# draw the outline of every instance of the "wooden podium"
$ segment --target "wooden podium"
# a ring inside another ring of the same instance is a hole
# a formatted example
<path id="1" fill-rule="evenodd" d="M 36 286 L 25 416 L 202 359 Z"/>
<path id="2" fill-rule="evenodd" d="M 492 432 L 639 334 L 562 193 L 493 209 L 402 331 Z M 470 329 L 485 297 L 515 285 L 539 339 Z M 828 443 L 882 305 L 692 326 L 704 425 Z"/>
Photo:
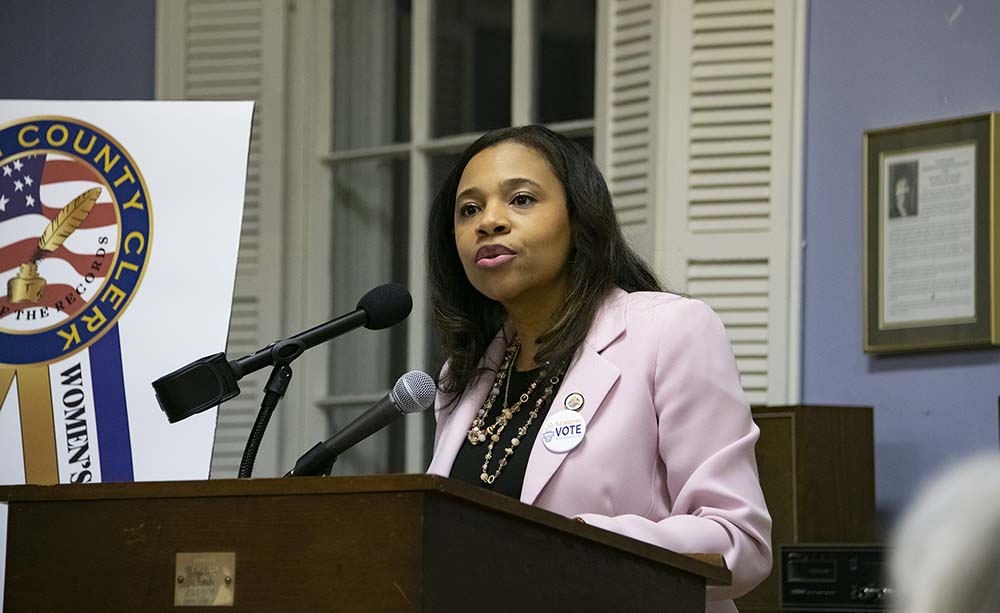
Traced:
<path id="1" fill-rule="evenodd" d="M 290 613 L 300 611 L 374 612 L 429 611 L 613 611 L 704 612 L 705 584 L 729 584 L 730 571 L 705 559 L 675 553 L 569 519 L 469 485 L 429 475 L 392 475 L 360 478 L 310 478 L 0 487 L 0 499 L 9 503 L 5 611 L 173 611 L 177 603 L 234 600 L 228 610 Z"/>

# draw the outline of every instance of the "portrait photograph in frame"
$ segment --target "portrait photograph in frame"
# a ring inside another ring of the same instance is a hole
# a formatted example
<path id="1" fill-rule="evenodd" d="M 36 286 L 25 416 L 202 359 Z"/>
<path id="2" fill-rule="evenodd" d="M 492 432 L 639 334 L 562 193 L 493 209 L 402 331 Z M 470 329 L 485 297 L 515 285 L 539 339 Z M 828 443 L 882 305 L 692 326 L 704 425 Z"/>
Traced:
<path id="1" fill-rule="evenodd" d="M 998 112 L 947 120 L 865 131 L 864 138 L 864 244 L 863 319 L 865 352 L 877 354 L 933 350 L 990 347 L 1000 344 L 998 331 L 997 234 L 997 144 Z"/>

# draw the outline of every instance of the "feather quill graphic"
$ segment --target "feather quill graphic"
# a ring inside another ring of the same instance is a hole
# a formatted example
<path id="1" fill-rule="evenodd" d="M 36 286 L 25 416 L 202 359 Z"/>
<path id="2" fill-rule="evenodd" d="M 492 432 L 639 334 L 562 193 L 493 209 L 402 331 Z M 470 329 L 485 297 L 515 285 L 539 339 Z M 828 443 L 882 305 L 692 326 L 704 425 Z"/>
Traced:
<path id="1" fill-rule="evenodd" d="M 16 276 L 9 279 L 7 285 L 7 296 L 13 304 L 25 302 L 37 304 L 41 302 L 47 283 L 45 279 L 38 275 L 38 261 L 59 248 L 71 234 L 81 226 L 94 207 L 103 189 L 96 187 L 83 192 L 66 205 L 48 225 L 44 231 L 29 261 L 22 263 Z"/>
<path id="2" fill-rule="evenodd" d="M 32 258 L 32 262 L 36 262 L 60 247 L 73 232 L 81 226 L 93 209 L 102 190 L 98 187 L 94 187 L 80 194 L 62 209 L 46 228 L 39 240 L 38 244 Z"/>

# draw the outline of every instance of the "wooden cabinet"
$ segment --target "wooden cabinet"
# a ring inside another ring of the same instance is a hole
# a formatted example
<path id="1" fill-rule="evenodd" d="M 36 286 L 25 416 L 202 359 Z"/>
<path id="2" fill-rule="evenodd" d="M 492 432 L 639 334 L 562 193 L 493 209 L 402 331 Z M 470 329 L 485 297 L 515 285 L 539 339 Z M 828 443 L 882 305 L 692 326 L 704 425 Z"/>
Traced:
<path id="1" fill-rule="evenodd" d="M 771 576 L 754 590 L 735 602 L 741 611 L 772 611 L 778 609 L 780 598 L 780 574 L 778 566 L 778 547 L 783 544 L 804 543 L 869 543 L 875 540 L 875 509 L 872 408 L 851 406 L 777 406 L 752 408 L 753 417 L 761 431 L 756 453 L 762 488 L 773 522 L 772 542 L 774 554 L 774 565 Z"/>

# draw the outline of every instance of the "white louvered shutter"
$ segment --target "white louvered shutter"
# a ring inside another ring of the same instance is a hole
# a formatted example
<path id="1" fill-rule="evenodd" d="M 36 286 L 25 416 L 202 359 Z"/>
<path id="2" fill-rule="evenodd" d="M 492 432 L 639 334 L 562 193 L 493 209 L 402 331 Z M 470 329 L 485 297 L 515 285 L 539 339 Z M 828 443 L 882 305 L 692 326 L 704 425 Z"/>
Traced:
<path id="1" fill-rule="evenodd" d="M 218 100 L 255 100 L 255 105 L 233 308 L 226 352 L 231 359 L 249 353 L 278 338 L 281 328 L 282 264 L 282 181 L 284 108 L 282 103 L 284 3 L 261 0 L 159 0 L 157 20 L 157 97 L 165 99 Z M 242 395 L 224 404 L 219 411 L 211 471 L 212 478 L 235 478 L 246 442 L 258 409 L 267 373 L 266 369 L 241 380 Z M 273 473 L 278 465 L 274 432 L 269 433 L 258 455 L 254 475 Z"/>
<path id="2" fill-rule="evenodd" d="M 599 3 L 598 64 L 595 150 L 597 159 L 607 180 L 622 230 L 633 247 L 649 261 L 653 261 L 654 240 L 656 157 L 655 109 L 660 91 L 655 85 L 655 76 L 659 60 L 657 46 L 661 34 L 658 27 L 658 0 L 604 0 Z"/>
<path id="3" fill-rule="evenodd" d="M 796 38 L 802 3 L 790 0 L 674 0 L 667 2 L 611 0 L 610 42 L 621 36 L 627 16 L 648 14 L 653 38 L 643 44 L 655 54 L 648 63 L 652 77 L 646 82 L 654 108 L 642 131 L 628 122 L 630 101 L 616 94 L 615 87 L 631 70 L 629 62 L 642 57 L 618 54 L 610 43 L 606 170 L 614 193 L 624 227 L 645 226 L 628 233 L 638 248 L 649 256 L 670 287 L 708 302 L 723 319 L 735 351 L 746 393 L 752 404 L 780 404 L 794 401 L 797 394 L 797 280 L 791 279 L 799 254 L 790 246 L 798 233 L 791 225 L 797 218 L 791 189 L 797 170 L 793 162 L 796 75 Z M 622 152 L 648 150 L 651 165 L 634 186 L 617 178 L 625 168 L 640 168 L 639 161 L 629 162 Z M 629 140 L 630 134 L 648 139 L 641 147 Z"/>

